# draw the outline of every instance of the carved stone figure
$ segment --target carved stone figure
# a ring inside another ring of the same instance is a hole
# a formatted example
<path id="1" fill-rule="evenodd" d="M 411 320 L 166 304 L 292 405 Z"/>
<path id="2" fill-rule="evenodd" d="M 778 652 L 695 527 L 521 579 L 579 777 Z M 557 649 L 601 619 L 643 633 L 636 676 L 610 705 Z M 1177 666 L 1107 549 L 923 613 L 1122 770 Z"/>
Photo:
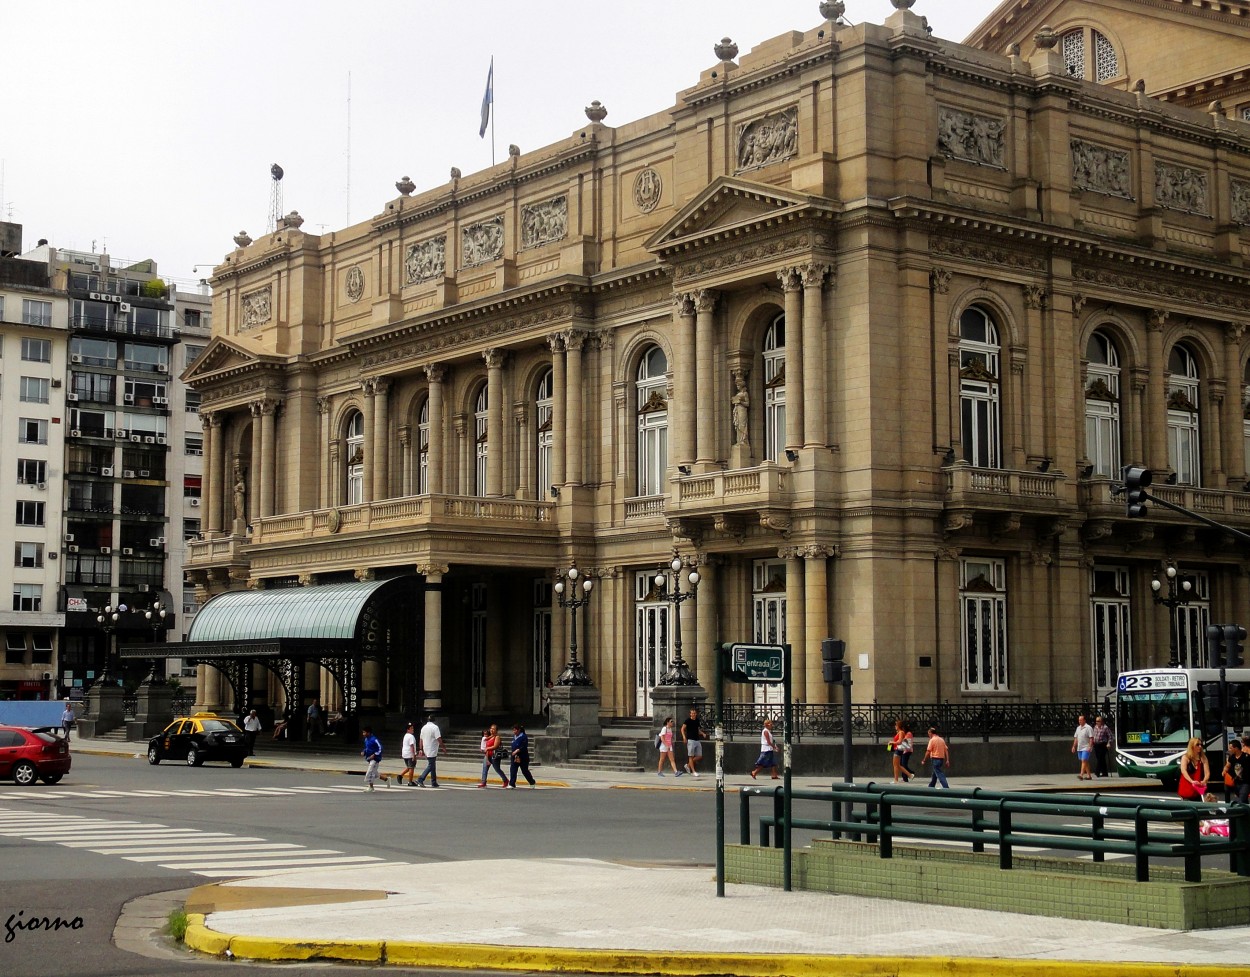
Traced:
<path id="1" fill-rule="evenodd" d="M 347 297 L 353 303 L 358 302 L 363 295 L 365 283 L 363 272 L 359 266 L 354 266 L 346 273 L 344 286 Z"/>
<path id="2" fill-rule="evenodd" d="M 568 199 L 565 194 L 547 201 L 522 207 L 522 248 L 531 248 L 564 238 L 567 234 L 568 220 Z"/>
<path id="3" fill-rule="evenodd" d="M 1100 146 L 1073 138 L 1070 142 L 1072 165 L 1072 180 L 1075 187 L 1087 190 L 1132 199 L 1131 172 L 1129 152 Z"/>
<path id="4" fill-rule="evenodd" d="M 750 398 L 746 388 L 746 381 L 745 376 L 741 370 L 735 370 L 733 375 L 736 388 L 736 392 L 731 399 L 732 421 L 735 434 L 735 444 L 749 447 L 749 412 Z"/>
<path id="5" fill-rule="evenodd" d="M 658 206 L 662 193 L 662 180 L 658 172 L 650 166 L 639 172 L 634 182 L 633 197 L 635 205 L 641 213 L 650 213 Z"/>
<path id="6" fill-rule="evenodd" d="M 1245 225 L 1250 224 L 1250 183 L 1233 180 L 1231 184 L 1231 215 L 1234 222 Z"/>
<path id="7" fill-rule="evenodd" d="M 1155 161 L 1155 202 L 1157 206 L 1193 213 L 1208 214 L 1207 174 L 1187 167 Z"/>
<path id="8" fill-rule="evenodd" d="M 738 172 L 761 167 L 795 156 L 797 152 L 797 107 L 791 107 L 740 126 L 738 131 L 737 150 Z"/>
<path id="9" fill-rule="evenodd" d="M 409 246 L 405 259 L 405 284 L 415 284 L 445 275 L 446 236 L 442 235 L 423 242 Z"/>
<path id="10" fill-rule="evenodd" d="M 242 307 L 242 328 L 247 329 L 254 328 L 270 321 L 271 317 L 271 285 L 243 295 L 241 299 Z"/>
<path id="11" fill-rule="evenodd" d="M 938 149 L 943 155 L 979 164 L 1000 167 L 1004 165 L 1004 145 L 1005 123 L 1000 119 L 948 108 L 940 107 L 938 121 Z"/>
<path id="12" fill-rule="evenodd" d="M 236 464 L 234 468 L 234 480 L 232 490 L 233 513 L 235 520 L 244 520 L 246 516 L 245 506 L 246 484 L 243 478 L 241 466 Z"/>
<path id="13" fill-rule="evenodd" d="M 502 255 L 503 243 L 503 216 L 498 216 L 465 227 L 462 232 L 462 254 L 464 267 L 471 267 L 498 259 Z"/>

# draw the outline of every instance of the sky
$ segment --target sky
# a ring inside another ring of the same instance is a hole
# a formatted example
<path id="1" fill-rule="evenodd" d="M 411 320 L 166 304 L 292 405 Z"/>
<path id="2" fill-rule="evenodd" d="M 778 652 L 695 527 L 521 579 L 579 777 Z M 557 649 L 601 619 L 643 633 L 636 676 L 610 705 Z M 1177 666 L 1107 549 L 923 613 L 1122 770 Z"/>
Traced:
<path id="1" fill-rule="evenodd" d="M 444 184 L 453 165 L 467 175 L 492 165 L 491 131 L 479 138 L 481 104 L 492 55 L 495 63 L 495 158 L 506 161 L 509 143 L 529 152 L 567 137 L 587 124 L 583 109 L 597 98 L 607 107 L 609 127 L 664 111 L 714 63 L 713 44 L 727 35 L 745 52 L 768 38 L 821 23 L 818 0 L 492 0 L 208 0 L 118 0 L 110 5 L 82 0 L 0 0 L 0 31 L 5 79 L 0 88 L 0 218 L 24 224 L 24 249 L 44 238 L 57 247 L 108 252 L 117 261 L 154 258 L 163 277 L 188 284 L 208 275 L 243 229 L 256 238 L 266 231 L 274 162 L 284 167 L 282 211 L 298 210 L 312 233 L 344 227 L 381 213 L 405 174 L 423 191 Z M 928 17 L 936 37 L 962 41 L 999 0 L 917 0 L 912 12 Z M 881 23 L 894 11 L 889 0 L 847 0 L 846 21 Z"/>

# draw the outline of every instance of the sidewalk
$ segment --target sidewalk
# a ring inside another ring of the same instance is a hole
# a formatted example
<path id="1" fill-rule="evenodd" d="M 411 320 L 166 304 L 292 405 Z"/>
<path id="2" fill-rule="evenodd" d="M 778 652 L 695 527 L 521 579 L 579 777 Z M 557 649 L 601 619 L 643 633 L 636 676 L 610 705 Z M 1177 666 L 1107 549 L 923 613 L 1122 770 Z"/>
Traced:
<path id="1" fill-rule="evenodd" d="M 196 888 L 187 899 L 187 945 L 206 953 L 264 960 L 328 959 L 428 967 L 599 973 L 782 975 L 873 974 L 906 977 L 997 975 L 1169 975 L 1250 977 L 1250 926 L 1185 933 L 1147 928 L 813 893 L 728 884 L 725 899 L 716 898 L 712 869 L 593 860 L 519 858 L 390 866 L 305 870 Z M 714 776 L 659 779 L 653 772 L 625 774 L 546 767 L 537 772 L 541 786 L 573 789 L 714 790 Z M 360 774 L 363 764 L 351 754 L 296 749 L 264 752 L 249 765 Z M 993 789 L 1080 790 L 1074 777 L 983 777 L 978 784 Z M 461 761 L 440 765 L 440 780 L 477 782 L 475 765 Z M 76 751 L 140 756 L 139 751 L 76 740 Z M 1089 785 L 1086 790 L 1131 787 L 1136 781 L 1110 780 Z M 726 779 L 730 791 L 752 781 L 737 772 Z M 829 779 L 795 777 L 795 786 L 823 786 Z M 400 764 L 385 764 L 393 777 Z"/>

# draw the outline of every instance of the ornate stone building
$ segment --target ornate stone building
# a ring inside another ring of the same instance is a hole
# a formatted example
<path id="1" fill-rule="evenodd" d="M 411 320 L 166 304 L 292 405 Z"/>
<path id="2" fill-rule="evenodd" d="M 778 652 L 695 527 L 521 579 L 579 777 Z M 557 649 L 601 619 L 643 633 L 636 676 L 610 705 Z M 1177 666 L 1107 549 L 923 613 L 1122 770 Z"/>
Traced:
<path id="1" fill-rule="evenodd" d="M 419 194 L 406 177 L 372 220 L 320 236 L 304 232 L 297 214 L 255 242 L 243 234 L 214 274 L 214 340 L 185 378 L 202 394 L 206 479 L 203 536 L 189 551 L 200 596 L 416 576 L 423 596 L 407 606 L 413 639 L 402 646 L 375 632 L 359 673 L 321 668 L 314 654 L 281 694 L 338 703 L 347 674 L 366 710 L 436 705 L 451 714 L 533 714 L 566 655 L 568 620 L 551 598 L 555 569 L 574 563 L 597 583 L 577 635 L 606 716 L 648 714 L 650 691 L 667 669 L 678 606 L 686 661 L 707 685 L 716 641 L 789 641 L 795 649 L 795 696 L 824 703 L 818 640 L 845 637 L 858 701 L 1075 700 L 1107 691 L 1120 668 L 1168 660 L 1170 612 L 1152 601 L 1151 576 L 1172 560 L 1193 599 L 1174 612 L 1177 657 L 1200 663 L 1205 621 L 1246 618 L 1247 559 L 1225 535 L 1162 510 L 1130 522 L 1114 491 L 1125 463 L 1153 467 L 1158 495 L 1236 527 L 1250 528 L 1245 397 L 1250 307 L 1250 127 L 1225 106 L 1178 95 L 1237 72 L 1250 30 L 1247 5 L 1133 1 L 1003 3 L 966 46 L 936 38 L 907 0 L 881 25 L 840 23 L 841 3 L 820 4 L 823 22 L 773 38 L 741 57 L 731 41 L 669 109 L 614 129 L 597 102 L 568 139 Z M 674 551 L 699 566 L 697 599 L 671 604 L 653 580 Z M 1161 23 L 1184 47 L 1165 62 L 1156 57 Z M 1157 65 L 1165 90 L 1139 86 L 1137 63 Z M 230 703 L 228 690 L 201 679 L 203 704 Z"/>

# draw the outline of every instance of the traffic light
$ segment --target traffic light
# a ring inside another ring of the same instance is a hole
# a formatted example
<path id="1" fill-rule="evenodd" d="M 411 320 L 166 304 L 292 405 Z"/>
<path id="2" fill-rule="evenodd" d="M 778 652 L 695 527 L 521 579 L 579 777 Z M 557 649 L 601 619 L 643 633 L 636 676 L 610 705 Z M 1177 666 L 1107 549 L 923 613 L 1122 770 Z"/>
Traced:
<path id="1" fill-rule="evenodd" d="M 845 655 L 845 640 L 828 638 L 821 641 L 821 650 L 823 678 L 825 682 L 830 683 L 841 680 L 843 663 Z"/>
<path id="2" fill-rule="evenodd" d="M 1247 635 L 1246 629 L 1239 625 L 1231 624 L 1223 626 L 1223 649 L 1224 653 L 1223 660 L 1224 667 L 1231 668 L 1238 668 L 1244 666 L 1244 647 L 1242 643 Z"/>
<path id="3" fill-rule="evenodd" d="M 1127 516 L 1132 519 L 1147 516 L 1147 499 L 1145 490 L 1152 484 L 1152 471 L 1142 467 L 1132 466 L 1124 468 L 1124 491 L 1126 495 Z"/>
<path id="4" fill-rule="evenodd" d="M 1208 661 L 1211 667 L 1218 667 L 1223 657 L 1223 647 L 1226 625 L 1211 624 L 1206 627 L 1206 635 L 1208 650 Z"/>

